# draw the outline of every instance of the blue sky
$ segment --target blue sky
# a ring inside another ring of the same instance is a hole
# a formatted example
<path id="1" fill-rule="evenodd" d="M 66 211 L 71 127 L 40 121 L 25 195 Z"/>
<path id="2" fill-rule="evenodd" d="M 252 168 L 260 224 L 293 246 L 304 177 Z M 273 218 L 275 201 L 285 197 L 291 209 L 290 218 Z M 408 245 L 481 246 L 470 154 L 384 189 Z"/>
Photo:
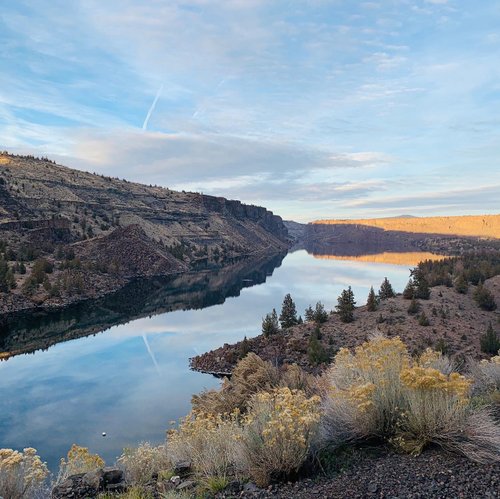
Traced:
<path id="1" fill-rule="evenodd" d="M 66 165 L 138 181 L 229 197 L 268 207 L 285 218 L 306 222 L 315 218 L 500 213 L 500 3 L 496 1 L 420 0 L 355 1 L 339 0 L 194 0 L 148 1 L 117 0 L 31 1 L 3 2 L 0 23 L 0 149 L 51 156 Z"/>

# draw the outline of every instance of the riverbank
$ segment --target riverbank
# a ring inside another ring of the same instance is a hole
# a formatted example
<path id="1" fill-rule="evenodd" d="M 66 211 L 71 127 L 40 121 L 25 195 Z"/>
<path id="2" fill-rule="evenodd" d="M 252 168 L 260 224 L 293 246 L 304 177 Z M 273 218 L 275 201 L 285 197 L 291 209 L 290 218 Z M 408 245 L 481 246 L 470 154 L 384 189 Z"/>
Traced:
<path id="1" fill-rule="evenodd" d="M 321 337 L 317 339 L 330 360 L 341 347 L 353 348 L 366 341 L 372 334 L 377 333 L 390 337 L 398 336 L 407 344 L 411 352 L 418 353 L 429 347 L 438 348 L 457 359 L 480 358 L 485 356 L 481 350 L 480 341 L 490 323 L 497 324 L 500 314 L 498 310 L 490 311 L 481 310 L 473 298 L 475 286 L 471 286 L 465 294 L 457 293 L 454 288 L 440 285 L 431 288 L 429 300 L 418 300 L 418 312 L 409 313 L 408 309 L 411 301 L 399 294 L 393 298 L 381 300 L 376 311 L 370 312 L 365 304 L 354 310 L 354 322 L 344 324 L 336 313 L 328 314 L 326 322 L 320 325 Z M 208 373 L 231 373 L 239 359 L 249 352 L 253 352 L 263 359 L 279 364 L 296 364 L 308 372 L 317 374 L 325 368 L 328 362 L 318 364 L 310 360 L 308 348 L 317 326 L 314 322 L 306 322 L 267 336 L 261 334 L 233 344 L 227 344 L 219 348 L 190 359 L 190 365 L 195 370 Z M 484 286 L 491 291 L 496 303 L 500 303 L 500 275 L 486 280 Z M 429 323 L 418 322 L 423 312 Z M 358 303 L 365 301 L 366 297 L 355 297 Z"/>

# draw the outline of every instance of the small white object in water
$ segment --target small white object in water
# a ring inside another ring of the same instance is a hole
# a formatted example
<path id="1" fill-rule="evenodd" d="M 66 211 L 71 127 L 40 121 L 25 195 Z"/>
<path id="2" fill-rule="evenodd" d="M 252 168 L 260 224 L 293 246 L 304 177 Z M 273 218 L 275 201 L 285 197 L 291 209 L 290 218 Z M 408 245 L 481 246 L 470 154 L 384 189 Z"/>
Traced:
<path id="1" fill-rule="evenodd" d="M 102 436 L 105 437 L 106 437 L 106 432 L 102 432 Z"/>

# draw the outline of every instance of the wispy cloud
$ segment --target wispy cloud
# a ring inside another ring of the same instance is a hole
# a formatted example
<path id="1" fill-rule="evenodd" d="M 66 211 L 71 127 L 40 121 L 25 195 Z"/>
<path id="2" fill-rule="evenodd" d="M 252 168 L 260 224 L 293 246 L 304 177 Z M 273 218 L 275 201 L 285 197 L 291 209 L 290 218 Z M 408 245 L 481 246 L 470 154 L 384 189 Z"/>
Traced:
<path id="1" fill-rule="evenodd" d="M 230 0 L 174 0 L 166 2 L 127 0 L 78 0 L 74 2 L 21 0 L 4 6 L 0 26 L 0 147 L 51 155 L 74 166 L 180 188 L 198 188 L 267 205 L 284 216 L 321 217 L 328 211 L 349 217 L 384 208 L 396 214 L 405 199 L 414 199 L 415 215 L 429 209 L 417 196 L 441 198 L 432 208 L 443 213 L 475 209 L 493 210 L 488 198 L 466 196 L 465 202 L 441 194 L 477 183 L 477 170 L 494 181 L 498 170 L 500 123 L 493 118 L 500 114 L 498 95 L 500 45 L 496 34 L 500 13 L 494 0 L 482 1 L 480 7 L 441 0 L 393 2 L 384 0 L 361 2 Z M 401 202 L 389 196 L 396 185 Z"/>

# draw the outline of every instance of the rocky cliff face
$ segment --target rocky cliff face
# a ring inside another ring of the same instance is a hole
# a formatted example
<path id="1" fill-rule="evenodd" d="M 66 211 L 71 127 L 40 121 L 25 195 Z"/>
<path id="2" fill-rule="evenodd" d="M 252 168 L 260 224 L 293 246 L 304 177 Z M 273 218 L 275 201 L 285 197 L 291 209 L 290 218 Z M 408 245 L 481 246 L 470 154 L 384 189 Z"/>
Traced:
<path id="1" fill-rule="evenodd" d="M 244 204 L 239 201 L 193 193 L 173 191 L 162 187 L 145 185 L 70 169 L 47 160 L 9 155 L 3 152 L 0 156 L 0 256 L 10 261 L 9 268 L 14 273 L 15 287 L 7 291 L 0 289 L 0 311 L 4 312 L 28 308 L 33 304 L 53 307 L 79 300 L 78 296 L 95 298 L 122 286 L 124 280 L 139 276 L 168 275 L 186 271 L 200 265 L 220 266 L 233 259 L 244 256 L 282 252 L 289 247 L 288 232 L 281 218 L 262 207 Z M 37 282 L 29 280 L 36 257 L 45 257 L 54 269 L 45 276 L 38 274 Z M 27 274 L 16 273 L 19 265 L 15 260 L 26 262 Z"/>
<path id="2" fill-rule="evenodd" d="M 30 235 L 29 231 L 51 228 L 69 231 L 74 242 L 107 235 L 117 228 L 132 225 L 139 225 L 148 237 L 169 246 L 183 244 L 193 246 L 193 251 L 210 251 L 218 247 L 218 252 L 226 251 L 230 256 L 249 254 L 273 248 L 279 250 L 287 246 L 287 231 L 280 217 L 261 207 L 246 205 L 238 201 L 194 193 L 176 192 L 165 188 L 149 186 L 74 170 L 43 160 L 2 154 L 0 158 L 0 231 L 4 233 L 11 231 Z"/>

